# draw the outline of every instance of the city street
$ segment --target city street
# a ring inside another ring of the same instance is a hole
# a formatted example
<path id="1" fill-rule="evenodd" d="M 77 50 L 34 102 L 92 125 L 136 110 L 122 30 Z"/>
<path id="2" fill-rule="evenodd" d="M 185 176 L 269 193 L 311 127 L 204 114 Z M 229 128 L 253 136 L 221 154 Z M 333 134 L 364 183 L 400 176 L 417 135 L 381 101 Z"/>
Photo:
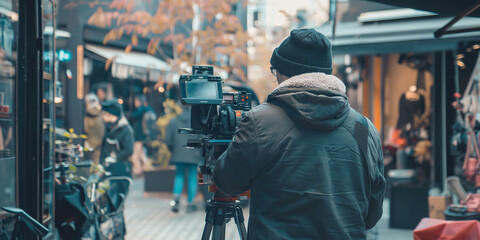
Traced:
<path id="1" fill-rule="evenodd" d="M 185 213 L 186 204 L 185 195 L 182 199 L 180 211 L 178 214 L 171 212 L 169 203 L 171 199 L 171 194 L 156 194 L 145 197 L 143 190 L 143 179 L 135 179 L 131 191 L 127 198 L 125 215 L 127 224 L 127 234 L 126 239 L 132 240 L 141 239 L 156 239 L 174 239 L 197 240 L 201 238 L 205 222 L 205 214 L 203 206 L 203 200 L 198 194 L 195 200 L 199 210 L 193 213 Z M 240 239 L 233 219 L 226 225 L 226 239 Z M 244 215 L 247 220 L 248 217 L 248 209 L 244 209 Z"/>
<path id="2" fill-rule="evenodd" d="M 198 183 L 215 181 L 223 193 L 234 194 L 251 190 L 251 205 L 242 203 L 245 226 L 254 239 L 358 239 L 375 240 L 480 239 L 480 10 L 480 1 L 465 0 L 425 1 L 361 0 L 186 0 L 182 1 L 150 0 L 33 0 L 0 0 L 0 239 L 35 240 L 70 240 L 91 239 L 168 240 L 201 239 L 206 227 L 210 236 L 224 235 L 227 240 L 244 238 L 237 225 L 239 208 L 228 203 L 206 204 L 207 186 L 196 187 Z M 206 214 L 209 222 L 222 222 L 224 215 L 234 215 L 224 228 L 207 229 Z M 127 190 L 126 177 L 134 179 L 127 195 Z"/>
<path id="3" fill-rule="evenodd" d="M 195 200 L 200 210 L 193 213 L 185 213 L 186 202 L 183 200 L 179 214 L 171 213 L 169 203 L 171 195 L 167 193 L 145 196 L 143 190 L 143 179 L 135 179 L 131 191 L 127 199 L 125 215 L 127 224 L 127 234 L 126 239 L 131 240 L 141 239 L 148 240 L 167 240 L 174 239 L 197 240 L 201 238 L 205 221 L 205 215 L 202 205 L 202 199 L 199 194 Z M 412 230 L 396 229 L 392 229 L 388 228 L 388 221 L 389 217 L 388 208 L 388 201 L 384 202 L 384 213 L 382 218 L 377 225 L 378 233 L 378 238 L 375 238 L 374 234 L 369 235 L 369 239 L 387 240 L 401 240 L 412 239 Z M 227 224 L 226 231 L 226 239 L 239 239 L 238 233 L 235 226 L 233 219 Z M 248 209 L 243 209 L 245 218 L 248 219 Z"/>

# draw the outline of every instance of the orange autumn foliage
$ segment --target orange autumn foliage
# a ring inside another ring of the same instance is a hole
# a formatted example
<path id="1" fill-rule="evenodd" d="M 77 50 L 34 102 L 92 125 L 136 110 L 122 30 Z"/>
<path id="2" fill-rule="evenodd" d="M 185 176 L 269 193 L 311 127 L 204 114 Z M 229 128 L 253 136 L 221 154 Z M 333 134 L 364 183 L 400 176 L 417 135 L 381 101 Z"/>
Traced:
<path id="1" fill-rule="evenodd" d="M 184 73 L 185 69 L 180 69 L 181 65 L 213 64 L 216 69 L 222 69 L 229 73 L 234 73 L 246 82 L 246 75 L 243 69 L 248 63 L 247 42 L 250 38 L 237 17 L 232 12 L 232 5 L 236 4 L 239 0 L 226 0 L 222 1 L 212 0 L 165 0 L 159 3 L 154 14 L 141 10 L 135 10 L 137 2 L 133 0 L 113 0 L 106 8 L 104 4 L 97 4 L 97 11 L 89 18 L 88 23 L 94 26 L 111 29 L 104 37 L 104 44 L 121 38 L 124 34 L 131 35 L 131 44 L 127 47 L 126 52 L 130 52 L 132 47 L 139 44 L 138 35 L 150 39 L 146 50 L 150 55 L 159 54 L 163 56 L 172 67 L 173 72 Z M 159 46 L 172 44 L 173 57 L 167 55 Z M 196 22 L 205 27 L 196 28 L 191 26 L 186 28 L 184 24 Z M 186 30 L 189 34 L 177 34 Z"/>

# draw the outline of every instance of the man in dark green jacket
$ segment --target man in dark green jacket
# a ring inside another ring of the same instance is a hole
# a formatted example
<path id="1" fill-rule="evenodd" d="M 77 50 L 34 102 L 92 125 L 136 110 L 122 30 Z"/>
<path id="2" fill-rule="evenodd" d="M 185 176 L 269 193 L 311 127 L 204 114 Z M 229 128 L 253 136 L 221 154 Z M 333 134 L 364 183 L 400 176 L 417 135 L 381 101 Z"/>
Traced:
<path id="1" fill-rule="evenodd" d="M 271 58 L 272 71 L 280 85 L 268 95 L 267 102 L 251 110 L 241 122 L 229 148 L 219 159 L 214 172 L 214 181 L 219 189 L 227 194 L 236 195 L 251 188 L 251 202 L 248 235 L 248 239 L 365 239 L 365 231 L 373 227 L 382 216 L 382 206 L 385 189 L 385 179 L 383 175 L 383 158 L 381 145 L 378 133 L 370 121 L 366 120 L 365 142 L 359 144 L 354 135 L 359 114 L 349 106 L 345 85 L 332 74 L 331 45 L 325 36 L 312 29 L 294 30 L 274 52 Z M 365 147 L 362 154 L 361 144 Z"/>

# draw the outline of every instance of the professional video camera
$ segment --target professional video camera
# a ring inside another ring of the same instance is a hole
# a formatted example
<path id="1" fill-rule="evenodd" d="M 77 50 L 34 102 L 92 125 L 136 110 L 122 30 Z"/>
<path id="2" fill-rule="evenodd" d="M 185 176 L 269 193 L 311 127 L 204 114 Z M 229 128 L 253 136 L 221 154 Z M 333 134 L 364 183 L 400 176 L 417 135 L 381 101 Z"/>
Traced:
<path id="1" fill-rule="evenodd" d="M 251 97 L 250 93 L 244 92 L 222 93 L 223 80 L 218 76 L 213 76 L 213 66 L 193 66 L 192 71 L 193 75 L 182 75 L 179 80 L 181 92 L 181 102 L 185 105 L 191 105 L 191 129 L 181 129 L 179 133 L 199 134 L 204 136 L 197 139 L 190 139 L 186 145 L 190 147 L 202 148 L 204 151 L 205 162 L 200 166 L 201 172 L 204 176 L 202 184 L 211 184 L 212 169 L 218 156 L 224 151 L 231 140 L 241 120 L 247 111 L 251 110 Z"/>
<path id="2" fill-rule="evenodd" d="M 251 94 L 246 92 L 223 93 L 222 88 L 223 82 L 221 78 L 213 75 L 214 70 L 212 66 L 192 66 L 192 75 L 182 75 L 179 80 L 181 95 L 181 102 L 185 105 L 191 105 L 191 129 L 179 129 L 179 133 L 190 134 L 199 134 L 203 137 L 188 140 L 187 145 L 189 147 L 201 148 L 203 150 L 204 162 L 200 164 L 199 182 L 205 184 L 209 184 L 209 191 L 214 193 L 213 198 L 207 203 L 206 214 L 206 223 L 202 237 L 202 239 L 209 239 L 211 233 L 213 228 L 213 239 L 224 239 L 225 233 L 225 224 L 232 216 L 235 219 L 241 239 L 246 239 L 246 231 L 243 221 L 243 215 L 237 200 L 247 198 L 248 194 L 244 193 L 239 196 L 228 196 L 218 190 L 213 183 L 212 179 L 214 167 L 218 158 L 227 148 L 241 120 L 247 111 L 251 110 Z"/>
<path id="3" fill-rule="evenodd" d="M 182 75 L 179 80 L 181 91 L 181 102 L 185 105 L 192 105 L 191 120 L 191 127 L 197 134 L 210 135 L 215 138 L 220 139 L 231 139 L 240 121 L 243 117 L 245 112 L 251 110 L 251 98 L 250 94 L 245 92 L 223 93 L 222 90 L 223 80 L 218 76 L 213 76 L 213 66 L 193 66 L 192 71 L 193 75 Z"/>

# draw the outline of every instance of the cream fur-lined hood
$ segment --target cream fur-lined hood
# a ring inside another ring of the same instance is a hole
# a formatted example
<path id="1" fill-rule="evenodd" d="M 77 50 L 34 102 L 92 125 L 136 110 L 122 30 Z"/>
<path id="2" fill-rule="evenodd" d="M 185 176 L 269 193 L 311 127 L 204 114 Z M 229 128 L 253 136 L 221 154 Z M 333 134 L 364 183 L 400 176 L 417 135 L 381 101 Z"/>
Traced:
<path id="1" fill-rule="evenodd" d="M 336 91 L 342 93 L 346 93 L 346 88 L 343 82 L 334 75 L 329 75 L 322 73 L 305 73 L 307 74 L 298 75 L 290 78 L 280 84 L 276 89 L 283 87 L 297 87 L 314 88 L 327 90 Z"/>
<path id="2" fill-rule="evenodd" d="M 295 122 L 305 127 L 328 131 L 334 129 L 344 122 L 348 114 L 349 108 L 348 99 L 345 93 L 346 88 L 342 81 L 332 75 L 328 75 L 321 73 L 308 73 L 295 76 L 283 82 L 269 94 L 267 101 L 283 108 L 289 117 Z"/>

